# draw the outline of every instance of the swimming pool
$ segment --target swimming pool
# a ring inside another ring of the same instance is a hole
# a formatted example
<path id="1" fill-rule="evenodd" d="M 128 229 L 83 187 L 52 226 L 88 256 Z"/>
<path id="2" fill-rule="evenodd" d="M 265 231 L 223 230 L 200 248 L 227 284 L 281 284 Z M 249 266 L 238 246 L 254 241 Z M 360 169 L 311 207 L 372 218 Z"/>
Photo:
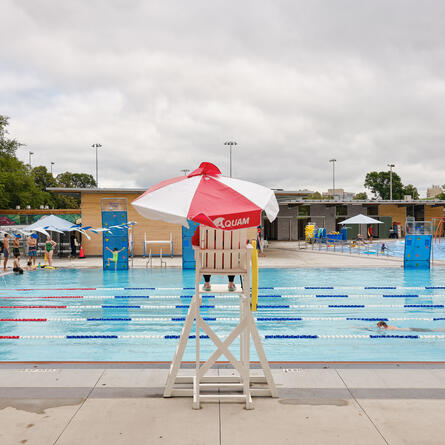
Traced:
<path id="1" fill-rule="evenodd" d="M 445 359 L 445 322 L 445 270 L 440 268 L 429 270 L 404 270 L 400 268 L 356 269 L 261 269 L 260 274 L 260 290 L 258 310 L 255 315 L 268 359 L 279 361 L 441 361 Z M 194 288 L 194 271 L 178 269 L 156 270 L 135 269 L 117 272 L 93 270 L 58 269 L 51 271 L 40 270 L 19 276 L 7 275 L 0 283 L 0 361 L 171 361 Z M 203 315 L 221 337 L 234 327 L 238 313 L 237 296 L 209 297 L 204 299 Z M 430 332 L 378 331 L 375 326 L 378 319 L 386 319 L 392 325 L 439 330 Z M 201 343 L 203 358 L 214 349 L 209 339 L 203 338 Z M 191 343 L 184 358 L 192 361 L 194 351 Z"/>
<path id="2" fill-rule="evenodd" d="M 387 254 L 391 256 L 404 257 L 404 241 L 402 240 L 395 241 L 386 243 L 388 250 Z M 441 243 L 433 241 L 432 244 L 432 256 L 434 260 L 445 260 L 445 240 L 442 240 Z"/>

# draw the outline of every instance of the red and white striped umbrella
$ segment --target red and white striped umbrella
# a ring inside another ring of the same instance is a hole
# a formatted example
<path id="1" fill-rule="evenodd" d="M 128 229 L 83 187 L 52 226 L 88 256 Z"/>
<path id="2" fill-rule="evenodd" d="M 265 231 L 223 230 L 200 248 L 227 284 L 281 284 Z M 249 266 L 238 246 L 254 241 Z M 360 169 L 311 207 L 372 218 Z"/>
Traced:
<path id="1" fill-rule="evenodd" d="M 204 161 L 197 169 L 188 175 L 173 178 L 162 182 L 152 187 L 131 203 L 139 213 L 146 218 L 184 225 L 188 227 L 187 219 L 218 229 L 229 230 L 258 226 L 261 221 L 261 212 L 264 210 L 269 220 L 273 221 L 278 213 L 279 207 L 274 192 L 266 187 L 254 183 L 222 176 L 220 170 L 214 165 Z"/>

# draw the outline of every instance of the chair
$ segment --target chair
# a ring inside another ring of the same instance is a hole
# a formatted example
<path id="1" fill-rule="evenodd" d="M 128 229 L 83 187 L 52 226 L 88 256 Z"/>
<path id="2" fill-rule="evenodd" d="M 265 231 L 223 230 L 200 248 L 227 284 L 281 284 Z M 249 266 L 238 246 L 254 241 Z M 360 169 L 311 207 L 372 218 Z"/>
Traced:
<path id="1" fill-rule="evenodd" d="M 267 396 L 278 397 L 277 392 L 252 313 L 250 308 L 251 246 L 247 244 L 247 229 L 224 231 L 200 225 L 200 244 L 198 248 L 195 247 L 196 271 L 195 294 L 192 299 L 166 383 L 164 397 L 181 396 L 193 396 L 193 409 L 199 409 L 201 402 L 229 401 L 245 403 L 246 409 L 253 409 L 252 396 Z M 242 286 L 237 285 L 235 291 L 230 292 L 226 284 L 222 285 L 212 284 L 212 290 L 207 293 L 214 294 L 235 294 L 239 296 L 239 322 L 225 339 L 221 339 L 201 316 L 200 309 L 202 302 L 202 295 L 206 293 L 201 285 L 201 279 L 204 274 L 215 275 L 240 275 L 242 279 Z M 178 376 L 182 359 L 194 322 L 196 331 L 195 340 L 195 371 L 193 376 Z M 223 376 L 217 377 L 205 376 L 208 371 L 222 354 L 228 359 L 236 372 L 236 376 Z M 201 361 L 200 352 L 200 337 L 201 329 L 217 348 L 206 361 Z M 264 375 L 259 377 L 250 377 L 250 352 L 251 340 L 253 341 Z M 228 348 L 238 336 L 240 340 L 239 360 Z"/>

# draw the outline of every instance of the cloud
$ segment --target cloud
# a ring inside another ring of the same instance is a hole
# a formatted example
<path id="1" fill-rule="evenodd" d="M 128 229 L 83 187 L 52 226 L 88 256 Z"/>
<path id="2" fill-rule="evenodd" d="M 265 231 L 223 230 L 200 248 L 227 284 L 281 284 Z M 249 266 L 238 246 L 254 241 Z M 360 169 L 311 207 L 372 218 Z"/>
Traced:
<path id="1" fill-rule="evenodd" d="M 385 169 L 388 162 L 393 162 L 404 183 L 414 183 L 423 193 L 431 183 L 445 184 L 443 147 L 445 108 L 445 47 L 442 22 L 445 6 L 438 2 L 391 1 L 359 2 L 348 0 L 318 1 L 206 2 L 98 0 L 72 2 L 4 1 L 0 23 L 0 38 L 9 44 L 0 47 L 0 113 L 11 116 L 11 134 L 26 145 L 18 155 L 27 160 L 27 149 L 34 151 L 33 164 L 56 162 L 54 171 L 82 171 L 95 174 L 95 153 L 90 144 L 101 143 L 99 170 L 100 186 L 147 187 L 186 168 L 193 169 L 203 160 L 214 162 L 228 174 L 228 150 L 223 141 L 231 139 L 239 143 L 233 151 L 234 175 L 273 187 L 325 190 L 332 184 L 330 158 L 336 157 L 336 185 L 350 191 L 362 191 L 365 172 Z"/>

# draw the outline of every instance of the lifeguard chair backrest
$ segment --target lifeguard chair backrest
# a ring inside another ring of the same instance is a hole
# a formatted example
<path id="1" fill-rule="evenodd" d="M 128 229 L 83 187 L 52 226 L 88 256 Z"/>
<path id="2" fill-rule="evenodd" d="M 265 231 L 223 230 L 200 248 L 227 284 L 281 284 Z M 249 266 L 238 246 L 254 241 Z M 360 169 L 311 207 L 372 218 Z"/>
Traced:
<path id="1" fill-rule="evenodd" d="M 216 272 L 230 272 L 231 270 L 242 271 L 246 271 L 249 265 L 247 263 L 247 229 L 240 229 L 231 231 L 227 231 L 216 229 L 201 225 L 200 228 L 200 250 L 198 251 L 200 256 L 199 260 L 201 268 L 207 270 L 213 270 Z"/>

